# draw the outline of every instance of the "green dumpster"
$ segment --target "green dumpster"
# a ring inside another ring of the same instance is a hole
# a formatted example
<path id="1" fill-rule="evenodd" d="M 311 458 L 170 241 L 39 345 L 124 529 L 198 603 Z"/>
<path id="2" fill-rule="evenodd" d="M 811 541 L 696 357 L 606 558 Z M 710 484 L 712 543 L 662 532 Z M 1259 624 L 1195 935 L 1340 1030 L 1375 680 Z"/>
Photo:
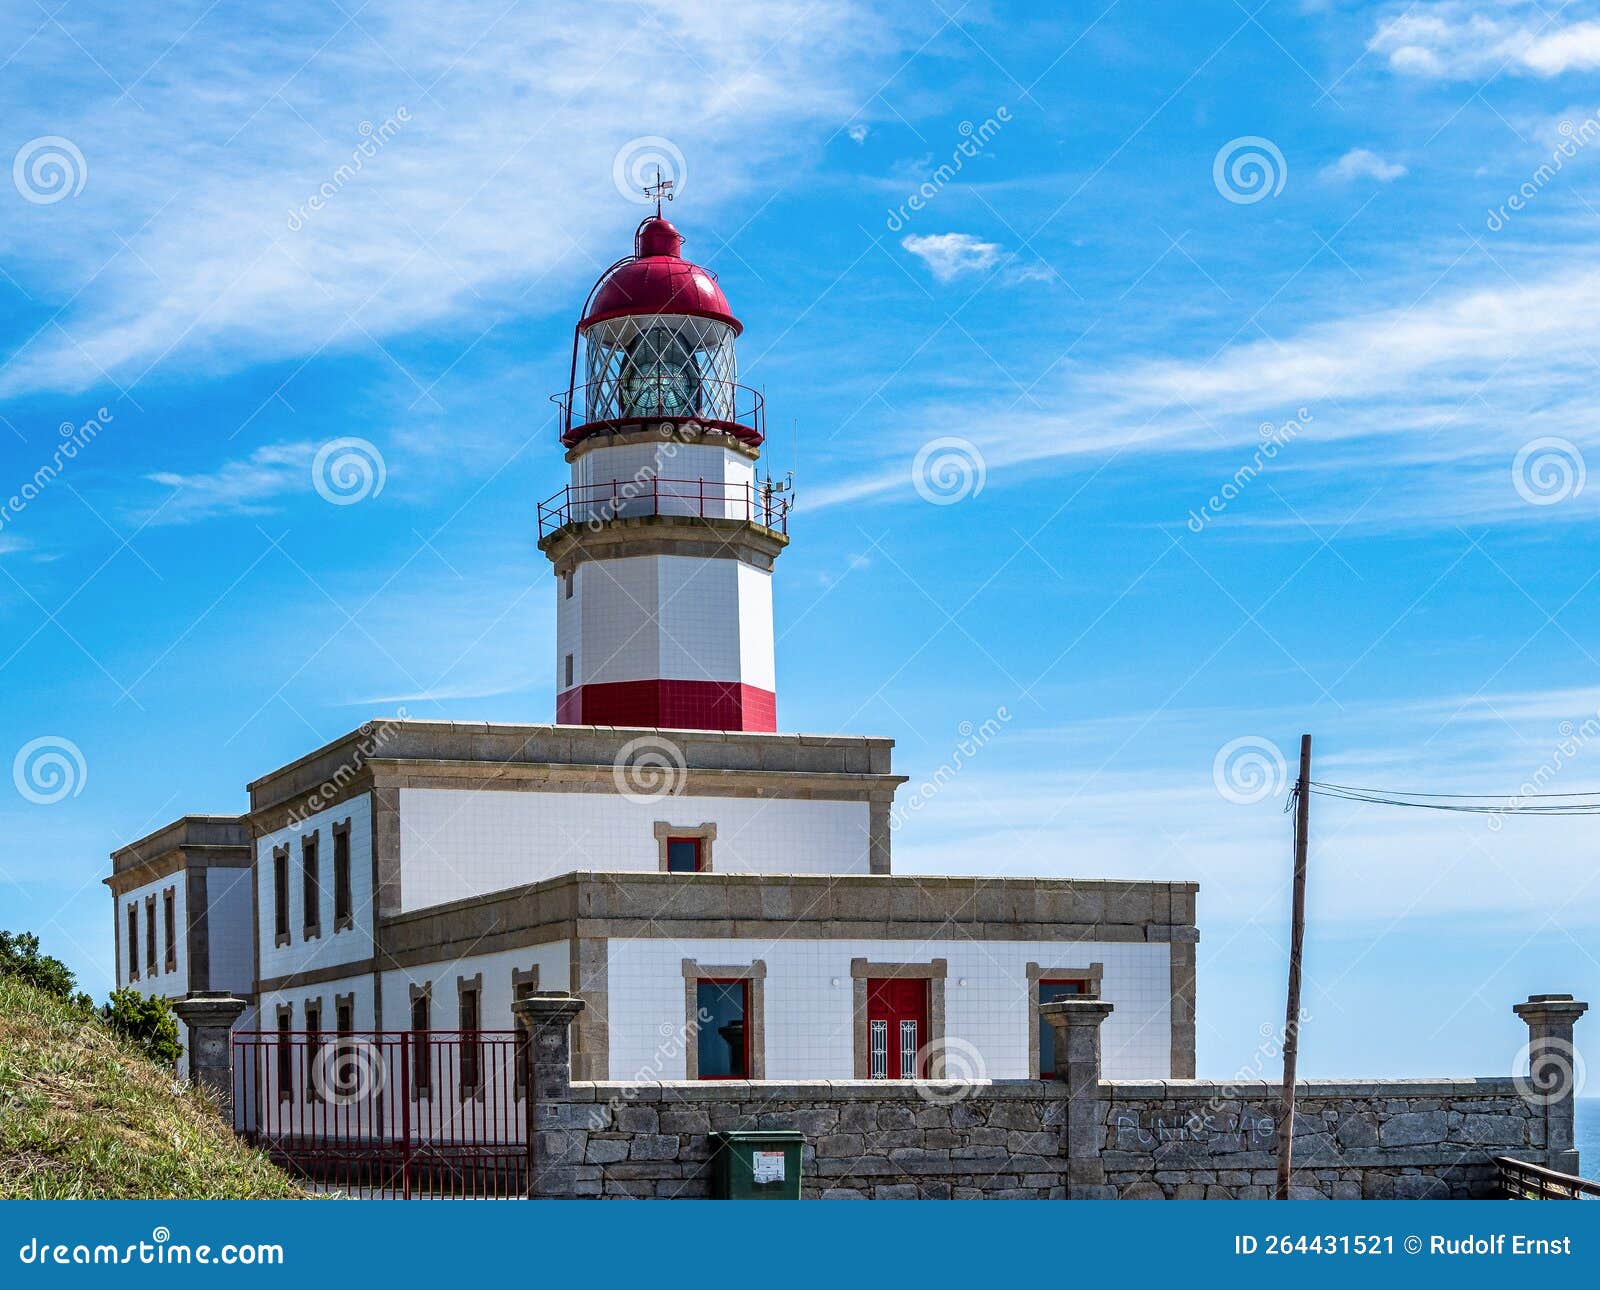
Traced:
<path id="1" fill-rule="evenodd" d="M 801 1194 L 801 1158 L 804 1135 L 796 1130 L 741 1130 L 710 1134 L 714 1153 L 712 1197 L 716 1199 L 743 1199 L 798 1200 Z"/>

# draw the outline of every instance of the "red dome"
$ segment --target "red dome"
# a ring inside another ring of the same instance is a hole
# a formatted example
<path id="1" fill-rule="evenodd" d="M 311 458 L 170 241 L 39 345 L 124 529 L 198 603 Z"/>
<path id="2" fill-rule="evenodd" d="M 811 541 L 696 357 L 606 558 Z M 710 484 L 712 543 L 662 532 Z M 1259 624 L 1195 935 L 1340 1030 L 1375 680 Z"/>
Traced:
<path id="1" fill-rule="evenodd" d="M 711 318 L 729 324 L 738 335 L 743 325 L 733 316 L 725 295 L 708 271 L 680 257 L 683 239 L 671 223 L 657 215 L 643 220 L 635 235 L 635 257 L 612 270 L 598 285 L 587 313 L 579 325 L 581 329 L 608 318 L 631 315 L 676 314 Z"/>

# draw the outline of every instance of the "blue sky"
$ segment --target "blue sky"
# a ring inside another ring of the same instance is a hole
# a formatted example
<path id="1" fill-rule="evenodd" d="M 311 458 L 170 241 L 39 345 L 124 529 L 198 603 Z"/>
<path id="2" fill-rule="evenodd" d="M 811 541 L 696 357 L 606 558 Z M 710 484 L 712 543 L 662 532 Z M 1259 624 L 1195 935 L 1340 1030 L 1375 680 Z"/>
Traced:
<path id="1" fill-rule="evenodd" d="M 0 925 L 37 928 L 98 993 L 111 978 L 107 851 L 183 812 L 242 810 L 245 782 L 374 715 L 540 722 L 553 716 L 553 602 L 533 509 L 565 481 L 547 396 L 565 384 L 571 329 L 585 292 L 642 215 L 615 180 L 642 156 L 666 155 L 681 184 L 672 214 L 745 321 L 740 370 L 767 398 L 773 467 L 796 470 L 799 508 L 776 588 L 781 727 L 894 736 L 900 768 L 918 780 L 962 762 L 896 834 L 900 870 L 1197 879 L 1201 884 L 1200 1069 L 1220 1077 L 1247 1065 L 1281 1009 L 1290 838 L 1277 762 L 1315 731 L 1319 779 L 1436 791 L 1582 790 L 1599 783 L 1595 484 L 1582 487 L 1598 435 L 1600 5 L 1291 3 L 864 6 L 850 3 L 174 3 L 135 16 L 124 5 L 40 0 L 0 15 L 0 114 L 14 182 L 0 197 L 0 494 L 20 488 L 92 419 L 92 442 L 0 525 L 0 753 L 66 739 L 83 757 L 60 802 L 0 793 Z M 1509 1006 L 1535 990 L 1600 995 L 1598 846 L 1586 819 L 1488 821 L 1316 800 L 1303 1070 L 1313 1075 L 1502 1073 L 1526 1035 Z M 312 484 L 317 451 L 344 437 L 376 446 L 383 483 L 357 504 L 331 505 Z M 994 719 L 999 731 L 968 757 L 961 732 Z M 1248 791 L 1252 755 L 1265 759 L 1265 797 Z"/>

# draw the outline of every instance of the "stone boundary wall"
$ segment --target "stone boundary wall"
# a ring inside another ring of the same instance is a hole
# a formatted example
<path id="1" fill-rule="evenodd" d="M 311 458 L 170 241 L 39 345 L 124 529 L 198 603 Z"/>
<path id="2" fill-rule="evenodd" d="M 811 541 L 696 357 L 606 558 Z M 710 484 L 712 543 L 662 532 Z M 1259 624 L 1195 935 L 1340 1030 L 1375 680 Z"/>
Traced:
<path id="1" fill-rule="evenodd" d="M 573 1083 L 559 1115 L 545 1120 L 540 1134 L 542 1194 L 559 1196 L 703 1198 L 710 1194 L 713 1132 L 737 1129 L 795 1129 L 805 1134 L 802 1163 L 806 1199 L 1065 1199 L 1069 1196 L 1068 1101 L 1061 1082 L 693 1082 Z M 1480 1198 L 1495 1195 L 1497 1154 L 1543 1164 L 1545 1155 L 1543 1110 L 1523 1099 L 1509 1079 L 1300 1083 L 1297 1087 L 1295 1198 Z M 1270 1198 L 1276 1175 L 1278 1087 L 1260 1082 L 1230 1085 L 1199 1081 L 1099 1083 L 1102 1190 L 1079 1198 L 1184 1199 Z"/>
<path id="2" fill-rule="evenodd" d="M 1459 1199 L 1492 1197 L 1499 1191 L 1494 1156 L 1505 1155 L 1540 1164 L 1547 1159 L 1544 1108 L 1520 1096 L 1516 1080 L 1494 1079 L 1298 1083 L 1291 1198 L 1374 1199 Z M 1105 1196 L 1126 1199 L 1268 1199 L 1275 1193 L 1280 1085 L 1255 1081 L 1227 1084 L 1198 1081 L 1104 1082 L 1100 1102 Z"/>
<path id="3" fill-rule="evenodd" d="M 1222 1199 L 1267 1197 L 1274 1193 L 1280 1085 L 1257 1081 L 1101 1081 L 1099 1029 L 1112 1004 L 1087 998 L 1057 1001 L 1039 1009 L 1053 1028 L 1058 1079 L 1046 1081 L 573 1082 L 569 1031 L 584 1004 L 571 997 L 537 996 L 516 1005 L 530 1035 L 532 1194 L 547 1197 L 705 1197 L 711 1188 L 713 1132 L 737 1129 L 790 1129 L 803 1133 L 803 1196 L 810 1198 Z M 1508 1156 L 1573 1174 L 1579 1165 L 1573 1145 L 1573 1024 L 1587 1006 L 1566 996 L 1536 996 L 1515 1009 L 1530 1028 L 1529 1075 L 1471 1080 L 1309 1081 L 1297 1083 L 1293 1195 L 1308 1198 L 1469 1198 L 1496 1195 L 1495 1156 Z"/>

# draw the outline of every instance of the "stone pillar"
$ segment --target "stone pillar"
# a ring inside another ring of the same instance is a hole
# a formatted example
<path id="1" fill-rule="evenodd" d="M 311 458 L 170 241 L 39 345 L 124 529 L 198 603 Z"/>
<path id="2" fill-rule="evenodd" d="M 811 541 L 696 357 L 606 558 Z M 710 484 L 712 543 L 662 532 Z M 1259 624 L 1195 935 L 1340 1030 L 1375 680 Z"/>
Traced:
<path id="1" fill-rule="evenodd" d="M 1517 1072 L 1523 1096 L 1544 1108 L 1546 1167 L 1568 1174 L 1578 1173 L 1579 1161 L 1574 1141 L 1574 1102 L 1579 1061 L 1573 1043 L 1574 1023 L 1588 1010 L 1588 1004 L 1565 994 L 1531 995 L 1526 1002 L 1514 1005 L 1514 1011 L 1529 1027 L 1529 1073 L 1525 1078 Z"/>
<path id="2" fill-rule="evenodd" d="M 1040 1015 L 1052 1028 L 1056 1077 L 1066 1085 L 1066 1127 L 1068 1166 L 1067 1191 L 1068 1199 L 1111 1199 L 1116 1193 L 1106 1185 L 1101 1154 L 1105 1137 L 1100 1092 L 1102 1069 L 1101 1025 L 1114 1008 L 1110 1002 L 1088 998 L 1067 998 L 1039 1006 Z"/>
<path id="3" fill-rule="evenodd" d="M 223 992 L 190 992 L 187 996 L 172 1001 L 174 1012 L 188 1030 L 187 1054 L 188 1076 L 191 1083 L 202 1085 L 211 1092 L 219 1104 L 226 1119 L 232 1124 L 233 1078 L 231 1030 L 248 1005 L 246 1001 Z"/>
<path id="4" fill-rule="evenodd" d="M 528 1176 L 526 1192 L 529 1197 L 570 1197 L 579 1193 L 587 1135 L 576 1104 L 572 1102 L 571 1027 L 585 1006 L 581 998 L 542 992 L 513 1002 L 513 1011 L 528 1033 L 527 1112 Z"/>

